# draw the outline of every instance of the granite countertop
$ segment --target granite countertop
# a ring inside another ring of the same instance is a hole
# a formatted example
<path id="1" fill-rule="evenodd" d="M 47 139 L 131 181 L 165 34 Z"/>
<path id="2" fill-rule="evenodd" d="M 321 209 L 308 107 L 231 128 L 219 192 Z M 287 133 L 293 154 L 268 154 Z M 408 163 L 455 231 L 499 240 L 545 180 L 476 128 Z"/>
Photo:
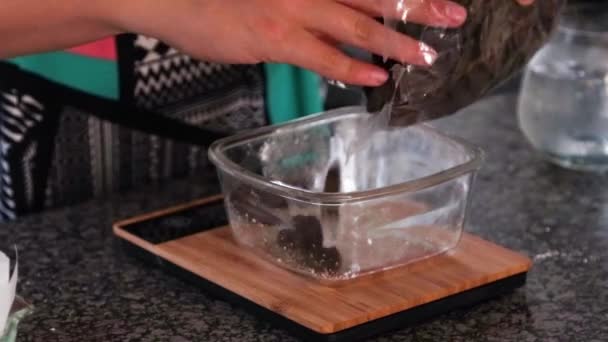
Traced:
<path id="1" fill-rule="evenodd" d="M 486 99 L 461 114 L 442 120 L 438 125 L 483 147 L 487 153 L 485 165 L 479 176 L 467 230 L 529 255 L 536 261 L 526 286 L 508 295 L 472 308 L 440 316 L 419 326 L 379 337 L 375 341 L 608 341 L 608 200 L 608 176 L 579 173 L 560 169 L 543 162 L 528 146 L 517 128 L 513 96 L 507 94 Z M 204 196 L 203 181 L 196 179 L 182 181 L 29 217 L 0 227 L 0 242 L 12 241 L 20 246 L 20 278 L 19 293 L 36 305 L 36 312 L 21 324 L 19 341 L 293 341 L 288 334 L 222 301 L 210 297 L 195 287 L 125 255 L 112 235 L 111 224 L 116 220 Z"/>

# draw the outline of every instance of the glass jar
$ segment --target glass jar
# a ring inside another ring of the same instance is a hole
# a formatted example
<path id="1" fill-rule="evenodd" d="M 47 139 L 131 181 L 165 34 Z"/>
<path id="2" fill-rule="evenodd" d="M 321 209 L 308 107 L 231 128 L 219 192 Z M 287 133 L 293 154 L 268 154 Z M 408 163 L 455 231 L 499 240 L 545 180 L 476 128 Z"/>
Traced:
<path id="1" fill-rule="evenodd" d="M 572 169 L 596 171 L 608 171 L 608 4 L 603 1 L 585 2 L 578 1 L 570 4 L 562 13 L 559 27 L 547 44 L 535 56 L 527 66 L 522 85 L 518 106 L 518 118 L 521 129 L 533 147 L 554 163 Z"/>

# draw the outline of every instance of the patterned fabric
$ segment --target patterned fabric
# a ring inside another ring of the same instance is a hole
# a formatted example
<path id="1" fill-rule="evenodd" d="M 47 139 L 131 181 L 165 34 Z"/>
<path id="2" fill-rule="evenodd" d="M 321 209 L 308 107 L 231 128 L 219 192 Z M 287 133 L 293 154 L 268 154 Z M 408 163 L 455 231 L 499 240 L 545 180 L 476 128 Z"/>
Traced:
<path id="1" fill-rule="evenodd" d="M 263 79 L 260 67 L 223 65 L 198 61 L 180 53 L 156 39 L 138 36 L 132 41 L 134 61 L 133 100 L 138 107 L 157 110 L 174 119 L 196 126 L 231 132 L 261 126 L 267 123 L 264 107 L 263 90 Z M 132 133 L 132 155 L 147 157 L 132 161 L 140 165 L 131 177 L 132 184 L 136 186 L 144 184 L 150 180 L 156 181 L 168 178 L 172 169 L 181 174 L 188 174 L 202 166 L 207 164 L 206 157 L 207 150 L 196 146 L 188 147 L 141 133 Z M 201 97 L 196 94 L 206 94 Z"/>
<path id="2" fill-rule="evenodd" d="M 27 94 L 23 94 L 15 90 L 0 93 L 0 150 L 0 187 L 2 191 L 0 195 L 0 219 L 15 219 L 24 206 L 33 210 L 41 208 L 44 194 L 40 191 L 42 187 L 42 181 L 46 176 L 45 165 L 48 165 L 49 153 L 48 146 L 52 145 L 52 134 L 49 134 L 54 123 L 53 117 L 47 114 L 48 108 L 36 98 Z"/>
<path id="3" fill-rule="evenodd" d="M 46 79 L 34 77 L 23 71 L 8 75 L 0 74 L 0 220 L 11 220 L 26 214 L 49 208 L 72 204 L 118 191 L 136 188 L 170 179 L 193 175 L 207 175 L 215 182 L 215 171 L 207 158 L 208 145 L 183 142 L 194 141 L 200 130 L 190 132 L 191 137 L 185 137 L 183 132 L 165 130 L 162 136 L 148 131 L 149 120 L 128 112 L 133 108 L 139 108 L 155 115 L 154 120 L 167 120 L 167 126 L 176 121 L 201 129 L 212 129 L 226 134 L 267 124 L 264 97 L 264 79 L 262 66 L 233 66 L 202 62 L 183 55 L 158 40 L 132 35 L 118 37 L 117 61 L 120 72 L 120 92 L 119 107 L 95 108 L 81 105 L 81 98 L 68 98 L 58 85 Z"/>
<path id="4" fill-rule="evenodd" d="M 134 40 L 135 58 L 134 67 L 135 73 L 134 90 L 135 104 L 145 108 L 161 108 L 168 114 L 187 121 L 192 124 L 201 124 L 210 120 L 217 124 L 217 119 L 221 120 L 218 127 L 229 127 L 233 129 L 242 129 L 263 124 L 267 120 L 262 114 L 264 109 L 263 88 L 263 79 L 259 67 L 227 65 L 201 62 L 180 53 L 156 39 L 139 36 Z M 200 107 L 200 99 L 196 98 L 196 94 L 207 94 L 205 110 Z M 247 115 L 256 114 L 249 120 L 243 120 L 243 114 Z M 186 105 L 182 102 L 189 99 L 194 101 Z M 181 111 L 173 108 L 177 104 L 181 107 Z M 233 114 L 241 120 L 232 120 Z M 226 99 L 231 105 L 226 107 Z M 244 114 L 241 108 L 247 108 Z"/>
<path id="5" fill-rule="evenodd" d="M 114 37 L 110 37 L 94 42 L 75 47 L 68 50 L 69 52 L 95 58 L 110 60 L 117 60 L 117 53 L 115 39 Z"/>
<path id="6" fill-rule="evenodd" d="M 116 50 L 116 44 L 113 39 L 108 42 L 98 42 L 94 44 L 77 47 L 66 51 L 58 51 L 17 57 L 7 61 L 26 71 L 39 75 L 51 81 L 91 94 L 115 100 L 119 100 L 119 70 L 116 58 L 117 51 L 109 50 L 107 45 L 112 44 Z"/>

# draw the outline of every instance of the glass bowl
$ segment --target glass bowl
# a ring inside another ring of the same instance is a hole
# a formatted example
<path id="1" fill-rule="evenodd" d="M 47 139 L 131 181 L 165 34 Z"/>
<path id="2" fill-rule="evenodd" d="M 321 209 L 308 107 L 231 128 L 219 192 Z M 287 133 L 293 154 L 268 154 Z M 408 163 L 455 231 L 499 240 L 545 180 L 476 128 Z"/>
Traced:
<path id="1" fill-rule="evenodd" d="M 482 162 L 482 150 L 457 138 L 449 137 L 425 124 L 421 125 L 373 130 L 374 118 L 361 107 L 349 107 L 319 114 L 280 125 L 265 127 L 219 140 L 210 147 L 210 159 L 217 167 L 224 195 L 226 208 L 234 238 L 241 245 L 250 248 L 259 255 L 287 269 L 324 282 L 343 281 L 404 265 L 448 251 L 457 245 L 462 233 L 474 177 Z"/>

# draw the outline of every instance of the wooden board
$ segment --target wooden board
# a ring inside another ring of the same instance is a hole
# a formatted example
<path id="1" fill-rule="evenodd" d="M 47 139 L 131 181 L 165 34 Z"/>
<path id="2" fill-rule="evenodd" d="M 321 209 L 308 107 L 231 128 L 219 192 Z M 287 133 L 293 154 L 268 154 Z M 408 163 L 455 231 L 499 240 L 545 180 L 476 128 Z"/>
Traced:
<path id="1" fill-rule="evenodd" d="M 195 207 L 221 202 L 220 196 L 117 223 L 114 228 L 115 234 L 129 244 L 158 257 L 175 266 L 222 288 L 319 335 L 332 335 L 409 310 L 420 307 L 503 280 L 527 273 L 531 266 L 531 259 L 469 234 L 465 234 L 457 248 L 447 253 L 406 266 L 335 286 L 327 286 L 305 277 L 292 273 L 262 259 L 233 241 L 229 227 L 210 228 L 182 236 L 152 242 L 143 235 L 128 228 L 137 223 L 156 219 Z M 149 224 L 146 229 L 153 229 L 154 225 Z"/>

